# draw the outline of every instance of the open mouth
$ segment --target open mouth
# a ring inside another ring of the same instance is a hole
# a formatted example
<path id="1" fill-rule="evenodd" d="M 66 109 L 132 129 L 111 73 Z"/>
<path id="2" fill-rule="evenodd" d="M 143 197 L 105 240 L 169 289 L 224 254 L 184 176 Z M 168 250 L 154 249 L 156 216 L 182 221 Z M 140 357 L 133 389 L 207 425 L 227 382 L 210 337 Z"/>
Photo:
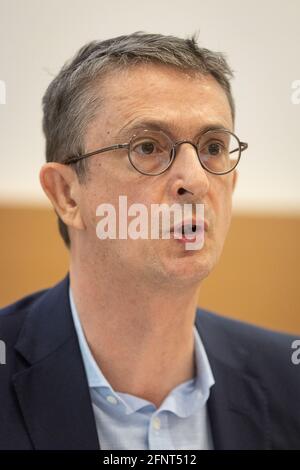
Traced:
<path id="1" fill-rule="evenodd" d="M 187 241 L 192 241 L 196 239 L 204 230 L 204 224 L 189 223 L 185 222 L 181 224 L 174 227 L 171 231 L 174 235 L 173 234 L 174 238 L 184 242 Z"/>
<path id="2" fill-rule="evenodd" d="M 199 226 L 195 224 L 190 224 L 186 225 L 182 225 L 182 234 L 185 235 L 196 234 L 197 230 L 200 230 L 200 226 Z"/>

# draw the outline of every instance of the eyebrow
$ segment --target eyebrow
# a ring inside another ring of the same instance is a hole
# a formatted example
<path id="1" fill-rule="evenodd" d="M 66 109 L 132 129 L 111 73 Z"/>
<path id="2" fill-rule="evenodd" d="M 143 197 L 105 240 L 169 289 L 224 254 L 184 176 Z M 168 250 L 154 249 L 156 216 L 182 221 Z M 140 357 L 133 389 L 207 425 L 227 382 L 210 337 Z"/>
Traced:
<path id="1" fill-rule="evenodd" d="M 161 130 L 166 133 L 170 135 L 174 140 L 175 136 L 171 125 L 167 122 L 159 120 L 142 120 L 130 125 L 131 124 L 126 125 L 117 133 L 116 137 L 123 138 L 127 137 L 129 133 L 132 134 L 136 131 L 144 129 L 155 130 Z M 210 124 L 200 127 L 198 133 L 197 131 L 196 138 L 201 134 L 206 132 L 210 130 L 224 129 L 231 130 L 226 128 L 223 124 L 217 122 L 214 124 Z M 178 132 L 178 125 L 173 126 Z"/>

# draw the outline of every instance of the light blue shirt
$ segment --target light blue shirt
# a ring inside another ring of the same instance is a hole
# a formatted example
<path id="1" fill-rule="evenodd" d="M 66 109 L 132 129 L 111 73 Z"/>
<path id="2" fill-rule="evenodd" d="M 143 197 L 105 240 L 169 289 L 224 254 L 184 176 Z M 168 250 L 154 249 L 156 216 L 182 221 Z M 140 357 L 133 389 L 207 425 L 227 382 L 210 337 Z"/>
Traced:
<path id="1" fill-rule="evenodd" d="M 83 332 L 70 288 L 69 294 L 72 313 L 88 382 L 100 446 L 101 450 L 196 450 L 213 449 L 209 419 L 206 405 L 210 392 L 210 387 L 215 383 L 205 350 L 197 330 L 194 325 L 195 345 L 196 377 L 177 386 L 171 391 L 158 408 L 152 403 L 139 397 L 117 391 L 112 388 L 94 359 Z"/>

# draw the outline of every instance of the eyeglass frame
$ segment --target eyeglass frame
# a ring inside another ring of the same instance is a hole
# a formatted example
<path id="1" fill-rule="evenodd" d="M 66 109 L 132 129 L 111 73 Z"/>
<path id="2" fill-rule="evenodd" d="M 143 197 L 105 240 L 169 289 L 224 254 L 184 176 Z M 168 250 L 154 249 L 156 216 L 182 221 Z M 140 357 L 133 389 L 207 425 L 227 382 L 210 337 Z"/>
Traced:
<path id="1" fill-rule="evenodd" d="M 229 173 L 233 171 L 236 167 L 240 160 L 242 152 L 248 148 L 248 143 L 240 141 L 237 135 L 225 128 L 220 127 L 206 130 L 205 132 L 200 135 L 198 141 L 205 135 L 211 132 L 225 132 L 235 137 L 239 145 L 239 147 L 228 153 L 232 153 L 238 150 L 239 151 L 239 155 L 234 167 L 227 171 L 223 172 L 215 172 L 207 168 L 200 158 L 197 145 L 190 141 L 184 140 L 173 142 L 171 138 L 163 131 L 157 131 L 164 133 L 169 140 L 172 144 L 171 152 L 170 157 L 170 161 L 167 167 L 160 172 L 156 173 L 147 173 L 140 170 L 136 167 L 132 160 L 130 155 L 131 143 L 133 139 L 140 134 L 133 134 L 128 143 L 119 144 L 115 144 L 111 146 L 102 148 L 96 150 L 83 155 L 73 156 L 68 157 L 63 161 L 61 163 L 66 165 L 75 163 L 89 157 L 94 155 L 103 153 L 108 151 L 126 148 L 128 149 L 128 158 L 132 166 L 140 173 L 147 176 L 157 176 L 162 174 L 167 171 L 174 162 L 176 155 L 176 147 L 181 144 L 188 143 L 192 145 L 196 151 L 197 156 L 201 166 L 205 170 L 212 174 L 219 175 L 224 175 Z M 147 131 L 150 129 L 143 129 L 143 131 Z"/>

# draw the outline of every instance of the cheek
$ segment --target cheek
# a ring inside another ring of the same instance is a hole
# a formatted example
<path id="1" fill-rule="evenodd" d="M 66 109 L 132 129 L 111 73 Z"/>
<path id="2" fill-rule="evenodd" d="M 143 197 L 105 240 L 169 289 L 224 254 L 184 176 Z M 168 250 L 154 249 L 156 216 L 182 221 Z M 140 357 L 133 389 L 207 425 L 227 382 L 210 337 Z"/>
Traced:
<path id="1" fill-rule="evenodd" d="M 122 213 L 127 213 L 128 208 L 133 204 L 138 203 L 142 203 L 146 206 L 150 205 L 151 200 L 150 199 L 153 192 L 151 188 L 147 188 L 143 182 L 139 182 L 136 177 L 130 181 L 125 178 L 120 178 L 116 179 L 112 173 L 109 178 L 91 178 L 86 185 L 82 188 L 81 207 L 81 212 L 85 225 L 90 233 L 96 234 L 96 228 L 101 216 L 96 214 L 98 206 L 105 204 L 109 205 L 115 212 L 115 219 L 118 226 L 120 207 L 120 196 L 126 196 L 126 202 L 124 202 L 124 198 L 122 198 Z M 105 218 L 108 214 L 108 213 L 105 214 Z"/>
<path id="2" fill-rule="evenodd" d="M 109 186 L 104 182 L 99 183 L 91 180 L 82 188 L 81 206 L 80 208 L 82 217 L 86 226 L 88 231 L 91 232 L 91 231 L 95 233 L 97 223 L 99 218 L 96 214 L 97 208 L 100 204 L 107 203 L 112 204 L 114 207 L 115 202 L 113 196 L 109 190 Z"/>
<path id="3" fill-rule="evenodd" d="M 93 230 L 95 229 L 97 221 L 96 210 L 97 207 L 100 202 L 99 201 L 99 196 L 98 198 L 94 195 L 92 196 L 88 190 L 84 195 L 82 199 L 81 206 L 81 213 L 86 227 L 88 231 Z"/>

